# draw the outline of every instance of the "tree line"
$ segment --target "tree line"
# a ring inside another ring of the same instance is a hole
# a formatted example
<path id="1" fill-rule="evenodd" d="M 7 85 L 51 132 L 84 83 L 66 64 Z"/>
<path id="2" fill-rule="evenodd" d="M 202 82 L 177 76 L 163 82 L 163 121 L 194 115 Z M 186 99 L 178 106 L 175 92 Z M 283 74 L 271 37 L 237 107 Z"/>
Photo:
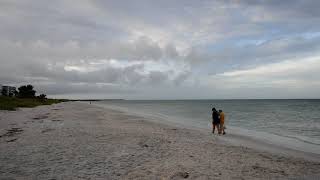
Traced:
<path id="1" fill-rule="evenodd" d="M 38 96 L 36 96 L 36 91 L 35 91 L 33 86 L 29 84 L 30 85 L 24 85 L 19 87 L 17 92 L 17 90 L 16 90 L 12 93 L 9 94 L 9 96 L 14 96 L 20 98 L 35 98 L 44 99 L 42 100 L 46 99 L 46 95 L 45 94 L 41 94 Z M 6 92 L 5 94 L 5 88 L 4 90 L 3 88 L 1 93 L 3 96 L 7 96 Z"/>

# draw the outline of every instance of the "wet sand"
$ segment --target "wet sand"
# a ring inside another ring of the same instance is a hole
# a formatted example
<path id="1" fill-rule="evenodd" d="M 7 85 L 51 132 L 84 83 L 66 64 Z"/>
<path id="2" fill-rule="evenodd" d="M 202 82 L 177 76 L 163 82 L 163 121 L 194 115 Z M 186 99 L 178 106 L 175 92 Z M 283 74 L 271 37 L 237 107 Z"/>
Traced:
<path id="1" fill-rule="evenodd" d="M 17 111 L 0 111 L 0 179 L 186 179 L 316 179 L 320 178 L 320 162 L 307 160 L 300 157 L 283 156 L 246 147 L 233 145 L 223 142 L 222 138 L 207 132 L 151 122 L 146 118 L 132 115 L 122 112 L 77 102 L 68 102 L 49 106 L 45 106 L 29 109 L 21 109 Z"/>

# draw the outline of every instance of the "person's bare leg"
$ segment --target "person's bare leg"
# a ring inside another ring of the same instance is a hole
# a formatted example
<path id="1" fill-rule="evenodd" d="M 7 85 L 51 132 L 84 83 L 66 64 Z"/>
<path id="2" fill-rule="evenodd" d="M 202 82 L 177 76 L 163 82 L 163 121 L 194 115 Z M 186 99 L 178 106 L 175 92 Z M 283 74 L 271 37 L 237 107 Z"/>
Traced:
<path id="1" fill-rule="evenodd" d="M 212 132 L 214 135 L 215 128 L 215 124 L 212 124 Z"/>
<path id="2" fill-rule="evenodd" d="M 221 125 L 219 124 L 217 124 L 218 134 L 221 134 Z"/>

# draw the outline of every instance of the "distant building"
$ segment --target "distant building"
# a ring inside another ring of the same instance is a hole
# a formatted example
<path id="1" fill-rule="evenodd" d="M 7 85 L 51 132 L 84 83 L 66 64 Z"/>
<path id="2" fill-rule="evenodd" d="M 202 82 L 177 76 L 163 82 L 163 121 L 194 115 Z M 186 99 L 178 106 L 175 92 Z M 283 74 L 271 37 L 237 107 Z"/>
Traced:
<path id="1" fill-rule="evenodd" d="M 10 86 L 1 86 L 1 91 L 2 95 L 7 96 L 14 96 L 15 95 L 16 87 Z"/>

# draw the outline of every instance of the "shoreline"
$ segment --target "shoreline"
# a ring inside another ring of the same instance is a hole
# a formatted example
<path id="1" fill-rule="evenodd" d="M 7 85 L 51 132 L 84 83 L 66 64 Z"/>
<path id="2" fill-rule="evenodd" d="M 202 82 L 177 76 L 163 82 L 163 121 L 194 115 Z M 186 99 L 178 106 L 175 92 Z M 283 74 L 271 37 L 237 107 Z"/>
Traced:
<path id="1" fill-rule="evenodd" d="M 304 146 L 311 146 L 308 150 L 304 148 L 298 147 L 293 147 L 298 143 L 302 143 L 296 140 L 285 137 L 264 132 L 257 132 L 250 130 L 228 126 L 228 130 L 227 135 L 219 136 L 216 134 L 213 136 L 218 136 L 219 140 L 230 144 L 231 145 L 242 146 L 254 149 L 259 151 L 263 151 L 284 156 L 289 156 L 303 158 L 310 161 L 320 162 L 320 150 L 318 146 L 315 148 L 313 144 L 305 143 L 299 145 Z M 177 127 L 180 127 L 192 130 L 196 130 L 201 131 L 205 133 L 210 133 L 212 129 L 208 129 L 201 127 L 196 127 L 168 120 L 171 117 L 161 117 L 139 112 L 129 110 L 124 108 L 106 104 L 89 104 L 91 105 L 104 108 L 126 113 L 132 115 L 146 118 L 150 121 L 156 123 Z M 290 140 L 290 144 L 286 141 Z M 267 138 L 273 138 L 271 140 Z"/>
<path id="2" fill-rule="evenodd" d="M 153 122 L 146 118 L 128 114 L 127 113 L 77 102 L 68 102 L 47 106 L 42 106 L 30 109 L 20 109 L 14 112 L 0 112 L 0 178 L 20 178 L 33 179 L 37 178 L 42 179 L 53 178 L 60 179 L 77 178 L 84 179 L 88 178 L 99 179 L 181 179 L 185 178 L 196 179 L 289 179 L 296 178 L 307 179 L 320 177 L 320 163 L 296 157 L 283 156 L 241 146 L 237 146 L 225 143 L 220 137 L 214 136 L 209 132 L 205 132 Z"/>

